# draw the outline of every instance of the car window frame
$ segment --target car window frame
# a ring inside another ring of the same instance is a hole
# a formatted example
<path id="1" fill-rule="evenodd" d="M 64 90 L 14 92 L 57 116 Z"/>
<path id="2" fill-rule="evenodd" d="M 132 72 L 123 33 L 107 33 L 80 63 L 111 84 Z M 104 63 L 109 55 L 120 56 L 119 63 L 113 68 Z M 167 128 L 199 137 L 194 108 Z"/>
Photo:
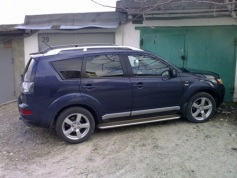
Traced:
<path id="1" fill-rule="evenodd" d="M 82 74 L 83 58 L 84 57 L 73 57 L 69 58 L 63 58 L 61 59 L 53 60 L 49 62 L 54 71 L 60 79 L 60 80 L 65 81 L 76 81 L 81 80 Z M 56 68 L 53 64 L 53 62 L 62 61 L 72 60 L 72 59 L 76 60 L 81 61 L 81 65 L 80 69 L 81 73 L 79 78 L 68 78 L 68 79 L 63 76 Z"/>
<path id="2" fill-rule="evenodd" d="M 123 54 L 123 58 L 126 63 L 128 69 L 129 75 L 130 77 L 141 78 L 141 77 L 144 78 L 162 78 L 162 76 L 138 76 L 133 73 L 133 70 L 129 60 L 128 56 L 133 55 L 139 55 L 148 56 L 148 57 L 156 59 L 167 66 L 169 69 L 170 71 L 171 69 L 171 65 L 160 58 L 158 56 L 152 55 L 148 53 L 134 52 L 130 52 L 132 53 L 125 53 Z"/>
<path id="3" fill-rule="evenodd" d="M 128 77 L 129 75 L 125 61 L 124 61 L 122 56 L 121 53 L 117 52 L 105 52 L 101 53 L 96 53 L 85 55 L 84 56 L 82 62 L 82 71 L 81 78 L 88 79 L 112 79 Z M 95 56 L 99 56 L 97 55 L 115 55 L 119 56 L 119 59 L 121 63 L 124 76 L 123 74 L 123 76 L 113 77 L 97 77 L 91 78 L 86 75 L 86 60 L 91 57 Z"/>

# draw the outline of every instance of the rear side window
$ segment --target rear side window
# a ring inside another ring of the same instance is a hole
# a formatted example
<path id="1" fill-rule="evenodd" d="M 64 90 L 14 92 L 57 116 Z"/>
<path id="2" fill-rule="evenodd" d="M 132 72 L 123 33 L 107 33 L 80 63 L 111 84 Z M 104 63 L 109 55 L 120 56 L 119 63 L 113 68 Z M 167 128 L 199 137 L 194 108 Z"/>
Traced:
<path id="1" fill-rule="evenodd" d="M 65 80 L 76 79 L 80 79 L 81 75 L 81 71 L 82 61 L 81 59 L 67 59 L 65 60 L 61 60 L 52 62 L 53 67 L 54 67 L 57 72 L 61 77 L 61 78 Z"/>
<path id="2" fill-rule="evenodd" d="M 36 67 L 36 61 L 32 58 L 31 58 L 28 63 L 25 69 L 24 76 L 24 81 L 27 82 L 33 82 L 34 80 L 34 72 L 33 72 Z"/>
<path id="3" fill-rule="evenodd" d="M 124 75 L 121 62 L 119 56 L 117 55 L 95 55 L 97 56 L 90 57 L 86 59 L 86 76 L 90 78 L 103 77 L 119 77 L 124 76 Z"/>

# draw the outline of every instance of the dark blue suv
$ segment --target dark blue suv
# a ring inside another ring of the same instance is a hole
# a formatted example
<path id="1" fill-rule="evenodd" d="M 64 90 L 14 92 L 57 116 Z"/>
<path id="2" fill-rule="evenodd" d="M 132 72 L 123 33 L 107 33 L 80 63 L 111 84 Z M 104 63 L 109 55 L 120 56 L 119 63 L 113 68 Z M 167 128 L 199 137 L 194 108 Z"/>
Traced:
<path id="1" fill-rule="evenodd" d="M 92 46 L 77 46 L 64 46 L 51 48 L 41 53 L 32 54 L 22 77 L 21 88 L 21 93 L 19 97 L 18 104 L 21 120 L 28 125 L 30 125 L 55 129 L 60 137 L 65 141 L 71 143 L 79 143 L 88 139 L 93 132 L 96 126 L 102 129 L 147 123 L 176 119 L 182 117 L 186 118 L 192 122 L 204 122 L 210 119 L 214 114 L 216 109 L 223 101 L 225 90 L 221 80 L 217 74 L 209 72 L 202 73 L 180 69 L 156 56 L 148 52 L 138 49 L 130 47 L 109 45 L 105 46 L 100 45 Z"/>

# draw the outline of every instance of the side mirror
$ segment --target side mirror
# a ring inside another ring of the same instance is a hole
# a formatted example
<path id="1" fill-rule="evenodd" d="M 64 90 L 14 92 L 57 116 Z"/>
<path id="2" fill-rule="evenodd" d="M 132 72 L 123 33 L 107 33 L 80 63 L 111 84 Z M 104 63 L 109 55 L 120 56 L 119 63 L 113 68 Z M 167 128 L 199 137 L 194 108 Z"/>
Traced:
<path id="1" fill-rule="evenodd" d="M 162 72 L 161 75 L 163 80 L 169 80 L 171 77 L 171 71 L 170 70 L 166 70 Z"/>
<path id="2" fill-rule="evenodd" d="M 139 66 L 139 60 L 137 59 L 135 60 L 134 61 L 134 66 L 137 67 Z"/>
<path id="3" fill-rule="evenodd" d="M 177 77 L 177 71 L 175 69 L 171 69 L 172 77 Z"/>

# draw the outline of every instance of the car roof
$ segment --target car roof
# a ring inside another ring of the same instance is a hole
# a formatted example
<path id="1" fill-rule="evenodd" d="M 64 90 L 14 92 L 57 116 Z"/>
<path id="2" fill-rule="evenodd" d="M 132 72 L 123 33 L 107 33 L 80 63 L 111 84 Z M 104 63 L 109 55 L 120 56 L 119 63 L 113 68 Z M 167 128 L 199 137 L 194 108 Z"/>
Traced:
<path id="1" fill-rule="evenodd" d="M 34 53 L 30 53 L 31 57 L 39 57 L 56 55 L 64 53 L 73 53 L 77 52 L 82 53 L 89 53 L 94 51 L 98 52 L 118 51 L 124 50 L 135 51 L 144 51 L 142 50 L 134 47 L 128 46 L 119 46 L 111 44 L 109 45 L 90 45 L 86 44 L 88 45 L 74 45 L 60 46 L 56 46 L 48 48 L 42 52 Z"/>

